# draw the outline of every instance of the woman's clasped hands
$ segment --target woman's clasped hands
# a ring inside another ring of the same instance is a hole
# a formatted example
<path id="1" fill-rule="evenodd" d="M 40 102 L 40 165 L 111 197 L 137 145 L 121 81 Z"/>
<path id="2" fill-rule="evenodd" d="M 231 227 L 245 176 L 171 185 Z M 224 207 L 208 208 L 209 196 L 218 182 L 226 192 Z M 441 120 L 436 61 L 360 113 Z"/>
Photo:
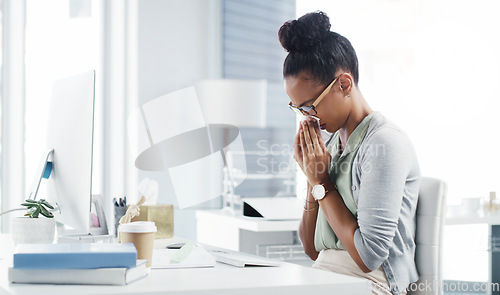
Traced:
<path id="1" fill-rule="evenodd" d="M 301 123 L 294 141 L 294 158 L 306 176 L 310 185 L 312 186 L 325 183 L 330 182 L 328 171 L 330 166 L 331 156 L 326 147 L 321 135 L 318 123 L 315 119 L 308 117 L 307 119 L 301 122 Z"/>

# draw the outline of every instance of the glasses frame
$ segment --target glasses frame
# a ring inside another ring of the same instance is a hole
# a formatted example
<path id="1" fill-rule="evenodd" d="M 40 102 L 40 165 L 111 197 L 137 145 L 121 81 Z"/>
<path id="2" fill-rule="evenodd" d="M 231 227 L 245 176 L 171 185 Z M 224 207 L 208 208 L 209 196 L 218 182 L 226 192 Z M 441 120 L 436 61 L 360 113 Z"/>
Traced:
<path id="1" fill-rule="evenodd" d="M 333 80 L 311 105 L 306 106 L 298 107 L 294 105 L 290 102 L 289 104 L 289 108 L 296 113 L 300 115 L 307 116 L 313 116 L 317 114 L 316 107 L 329 92 L 332 87 L 338 79 L 340 75 Z M 312 114 L 310 110 L 314 110 L 314 114 Z"/>

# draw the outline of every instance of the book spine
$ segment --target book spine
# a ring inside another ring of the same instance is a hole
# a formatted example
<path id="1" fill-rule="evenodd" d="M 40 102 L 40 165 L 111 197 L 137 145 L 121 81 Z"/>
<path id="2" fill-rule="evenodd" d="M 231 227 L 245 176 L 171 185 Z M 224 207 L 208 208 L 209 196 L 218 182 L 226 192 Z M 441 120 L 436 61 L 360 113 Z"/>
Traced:
<path id="1" fill-rule="evenodd" d="M 86 269 L 29 269 L 9 268 L 9 282 L 14 283 L 50 284 L 67 284 L 100 285 L 126 285 L 126 275 L 127 269 L 123 268 Z"/>
<path id="2" fill-rule="evenodd" d="M 117 253 L 22 253 L 14 254 L 14 268 L 25 269 L 83 269 L 106 268 L 128 268 L 136 266 L 136 253 Z"/>

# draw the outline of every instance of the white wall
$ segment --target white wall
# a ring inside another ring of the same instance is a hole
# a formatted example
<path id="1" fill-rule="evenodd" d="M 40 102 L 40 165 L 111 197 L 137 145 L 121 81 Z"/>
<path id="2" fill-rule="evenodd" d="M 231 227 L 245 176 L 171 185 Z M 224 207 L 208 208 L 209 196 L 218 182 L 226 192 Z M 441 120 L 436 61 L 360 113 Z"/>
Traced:
<path id="1" fill-rule="evenodd" d="M 139 106 L 155 98 L 175 90 L 190 86 L 202 78 L 219 78 L 221 74 L 221 28 L 220 17 L 221 5 L 219 0 L 184 0 L 180 1 L 140 0 L 138 4 L 137 59 L 138 94 Z M 196 228 L 193 209 L 180 210 L 176 209 L 174 215 L 174 235 L 196 239 Z M 147 172 L 139 171 L 139 181 L 146 176 L 159 182 L 159 203 L 176 204 L 175 196 L 168 172 Z M 183 110 L 168 110 L 172 112 L 183 112 Z"/>
<path id="2" fill-rule="evenodd" d="M 221 37 L 219 21 L 219 1 L 212 0 L 208 1 L 193 0 L 173 1 L 151 0 L 140 0 L 138 10 L 139 15 L 138 32 L 138 43 L 139 99 L 142 104 L 166 93 L 191 85 L 203 77 L 220 77 L 221 61 L 220 43 Z"/>

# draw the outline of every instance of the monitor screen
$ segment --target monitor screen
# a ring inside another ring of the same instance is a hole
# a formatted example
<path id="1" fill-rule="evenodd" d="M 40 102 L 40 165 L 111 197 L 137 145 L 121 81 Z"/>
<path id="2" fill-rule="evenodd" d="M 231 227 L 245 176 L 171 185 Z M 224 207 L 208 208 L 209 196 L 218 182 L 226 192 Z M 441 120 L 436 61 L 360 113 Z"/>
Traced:
<path id="1" fill-rule="evenodd" d="M 56 221 L 73 229 L 75 233 L 90 233 L 89 217 L 92 201 L 92 174 L 95 88 L 95 71 L 90 71 L 54 82 L 48 122 L 46 148 L 53 149 L 52 166 L 52 172 L 47 181 L 47 200 L 52 203 L 58 203 L 61 213 L 54 212 Z"/>

